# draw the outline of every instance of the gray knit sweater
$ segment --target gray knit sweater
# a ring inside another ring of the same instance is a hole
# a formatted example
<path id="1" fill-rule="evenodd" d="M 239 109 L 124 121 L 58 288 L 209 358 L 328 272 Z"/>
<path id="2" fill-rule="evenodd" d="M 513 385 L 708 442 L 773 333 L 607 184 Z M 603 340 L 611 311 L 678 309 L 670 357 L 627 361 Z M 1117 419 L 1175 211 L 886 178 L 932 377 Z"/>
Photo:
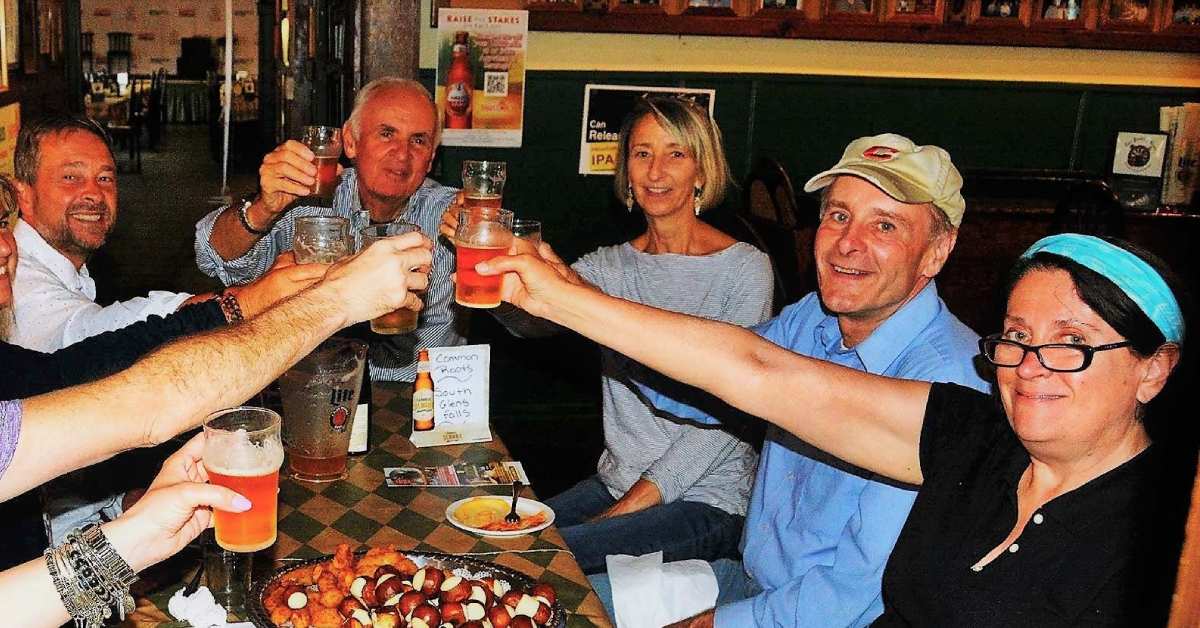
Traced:
<path id="1" fill-rule="evenodd" d="M 598 464 L 598 476 L 615 498 L 620 498 L 637 480 L 644 477 L 658 486 L 665 504 L 679 499 L 708 504 L 730 513 L 744 515 L 752 485 L 757 457 L 752 447 L 721 430 L 672 421 L 660 415 L 636 394 L 630 379 L 650 383 L 661 377 L 622 355 L 605 348 L 602 352 L 602 383 L 605 448 Z M 586 280 L 607 294 L 663 309 L 748 326 L 769 318 L 774 281 L 768 257 L 750 244 L 737 243 L 717 253 L 701 256 L 644 253 L 627 244 L 600 248 L 571 265 Z M 496 312 L 498 319 L 514 334 L 525 337 L 544 335 L 556 329 L 549 323 L 506 308 Z"/>

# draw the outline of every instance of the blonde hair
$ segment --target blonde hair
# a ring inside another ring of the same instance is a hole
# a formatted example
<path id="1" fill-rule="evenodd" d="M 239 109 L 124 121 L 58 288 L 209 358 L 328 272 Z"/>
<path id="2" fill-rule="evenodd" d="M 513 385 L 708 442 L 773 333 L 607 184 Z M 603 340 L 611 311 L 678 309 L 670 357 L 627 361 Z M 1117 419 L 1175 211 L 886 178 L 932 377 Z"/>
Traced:
<path id="1" fill-rule="evenodd" d="M 686 98 L 673 96 L 647 96 L 640 99 L 624 121 L 620 130 L 618 156 L 614 181 L 614 191 L 621 202 L 628 205 L 632 203 L 628 173 L 629 141 L 633 126 L 647 115 L 652 115 L 658 124 L 677 141 L 687 147 L 695 160 L 704 183 L 699 200 L 700 210 L 706 210 L 721 202 L 732 182 L 732 176 L 724 152 L 721 131 L 705 108 Z"/>

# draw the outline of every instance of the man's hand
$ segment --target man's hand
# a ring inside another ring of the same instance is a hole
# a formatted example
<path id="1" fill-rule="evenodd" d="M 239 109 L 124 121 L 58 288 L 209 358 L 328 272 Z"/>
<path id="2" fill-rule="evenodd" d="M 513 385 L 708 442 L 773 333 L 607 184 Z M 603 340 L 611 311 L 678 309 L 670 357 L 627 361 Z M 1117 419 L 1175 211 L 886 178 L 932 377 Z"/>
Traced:
<path id="1" fill-rule="evenodd" d="M 331 267 L 315 289 L 330 291 L 347 316 L 347 325 L 368 320 L 401 308 L 419 310 L 423 304 L 413 292 L 425 290 L 428 286 L 428 269 L 432 263 L 432 242 L 417 231 L 401 235 L 378 240 L 356 255 L 338 262 Z"/>
<path id="2" fill-rule="evenodd" d="M 639 478 L 620 499 L 609 508 L 595 516 L 592 520 L 599 520 L 611 518 L 633 513 L 662 504 L 661 492 L 653 482 L 644 478 Z"/>
<path id="3" fill-rule="evenodd" d="M 461 210 L 465 208 L 465 196 L 461 191 L 456 194 L 454 201 L 447 208 L 443 214 L 439 228 L 439 233 L 448 239 L 453 242 L 458 223 L 458 215 Z"/>
<path id="4" fill-rule="evenodd" d="M 714 627 L 715 610 L 709 610 L 689 618 L 670 624 L 665 628 L 710 628 Z"/>
<path id="5" fill-rule="evenodd" d="M 305 145 L 295 140 L 288 140 L 265 156 L 259 170 L 261 196 L 258 202 L 251 206 L 251 210 L 259 210 L 267 216 L 259 216 L 260 211 L 253 211 L 249 214 L 254 218 L 265 219 L 262 223 L 255 223 L 256 228 L 271 224 L 297 198 L 311 194 L 313 187 L 316 183 L 317 170 L 314 153 Z"/>
<path id="6" fill-rule="evenodd" d="M 256 280 L 243 286 L 233 286 L 227 290 L 237 298 L 244 316 L 250 318 L 263 311 L 275 303 L 289 297 L 314 284 L 324 276 L 328 267 L 322 264 L 296 264 L 293 252 L 289 251 L 279 255 L 270 270 Z"/>

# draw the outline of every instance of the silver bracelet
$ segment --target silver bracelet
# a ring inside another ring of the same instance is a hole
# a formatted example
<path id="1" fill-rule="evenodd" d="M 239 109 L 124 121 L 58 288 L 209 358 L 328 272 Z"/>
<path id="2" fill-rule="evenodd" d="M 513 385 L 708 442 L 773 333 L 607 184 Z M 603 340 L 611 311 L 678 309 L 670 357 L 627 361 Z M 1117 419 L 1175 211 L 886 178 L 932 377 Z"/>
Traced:
<path id="1" fill-rule="evenodd" d="M 114 613 L 122 620 L 136 608 L 128 587 L 137 579 L 137 575 L 124 559 L 116 552 L 97 524 L 90 524 L 68 534 L 63 544 L 46 550 L 44 554 L 48 570 L 64 607 L 73 619 L 77 628 L 100 628 Z"/>

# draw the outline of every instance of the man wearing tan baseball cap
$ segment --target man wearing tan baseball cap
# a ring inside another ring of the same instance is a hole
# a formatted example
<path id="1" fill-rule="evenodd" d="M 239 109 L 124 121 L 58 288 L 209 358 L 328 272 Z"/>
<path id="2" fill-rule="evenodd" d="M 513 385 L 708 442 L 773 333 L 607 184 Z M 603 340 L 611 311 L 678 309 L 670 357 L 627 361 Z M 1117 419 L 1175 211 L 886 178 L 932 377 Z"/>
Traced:
<path id="1" fill-rule="evenodd" d="M 952 250 L 965 205 L 960 192 L 962 180 L 945 149 L 920 145 L 893 133 L 851 141 L 838 164 L 810 179 L 804 190 L 822 192 L 821 218 L 813 244 L 819 289 L 783 310 L 779 316 L 753 328 L 760 335 L 795 352 L 874 374 L 915 380 L 951 382 L 982 390 L 989 388 L 972 366 L 978 336 L 950 313 L 937 294 L 933 279 Z M 698 628 L 760 626 L 866 626 L 882 613 L 881 576 L 916 492 L 874 480 L 872 474 L 819 453 L 773 425 L 767 433 L 744 527 L 741 561 L 723 559 L 710 563 L 719 585 L 715 608 L 671 625 Z M 679 418 L 710 424 L 717 422 L 709 414 L 643 386 L 638 386 L 655 407 Z M 606 605 L 612 600 L 610 581 L 603 575 L 589 577 Z"/>

